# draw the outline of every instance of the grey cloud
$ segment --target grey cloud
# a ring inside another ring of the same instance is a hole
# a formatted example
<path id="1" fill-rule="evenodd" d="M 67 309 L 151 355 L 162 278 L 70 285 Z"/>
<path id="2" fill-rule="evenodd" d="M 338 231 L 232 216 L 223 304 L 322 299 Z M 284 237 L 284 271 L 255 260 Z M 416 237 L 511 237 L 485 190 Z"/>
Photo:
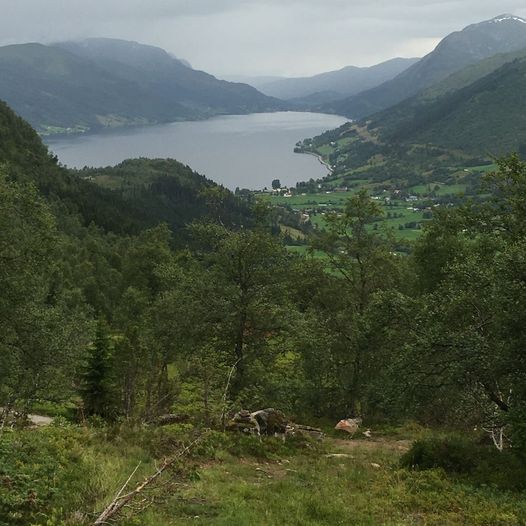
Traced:
<path id="1" fill-rule="evenodd" d="M 310 74 L 351 64 L 368 65 L 397 55 L 406 56 L 422 55 L 430 51 L 440 38 L 467 25 L 507 12 L 526 16 L 524 0 L 309 0 L 91 0 L 0 0 L 0 44 L 34 41 L 50 42 L 58 40 L 102 36 L 130 39 L 161 46 L 176 55 L 187 59 L 197 67 L 218 74 Z"/>

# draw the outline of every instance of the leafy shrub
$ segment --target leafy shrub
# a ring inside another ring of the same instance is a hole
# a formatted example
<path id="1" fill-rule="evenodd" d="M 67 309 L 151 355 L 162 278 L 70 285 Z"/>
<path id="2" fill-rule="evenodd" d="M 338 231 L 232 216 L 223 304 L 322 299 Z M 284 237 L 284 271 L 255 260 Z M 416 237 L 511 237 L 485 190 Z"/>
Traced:
<path id="1" fill-rule="evenodd" d="M 505 490 L 520 491 L 526 490 L 526 463 L 523 457 L 519 456 L 515 450 L 506 450 L 499 454 L 494 448 L 491 449 L 485 448 L 485 455 L 482 455 L 474 470 L 470 475 L 470 480 L 476 484 L 492 486 Z"/>
<path id="2" fill-rule="evenodd" d="M 461 473 L 471 472 L 477 464 L 477 452 L 472 441 L 456 436 L 450 436 L 445 438 L 432 438 L 416 441 L 408 452 L 401 458 L 401 466 L 406 467 L 424 469 L 443 468 L 446 472 Z"/>
<path id="3" fill-rule="evenodd" d="M 483 486 L 491 486 L 506 490 L 521 491 L 526 489 L 526 463 L 521 455 L 512 448 L 499 453 L 493 446 L 480 445 L 468 439 L 456 436 L 449 436 L 444 438 L 430 438 L 416 441 L 408 452 L 401 459 L 401 467 L 426 470 L 442 469 L 447 473 L 456 475 L 473 484 Z"/>
<path id="4" fill-rule="evenodd" d="M 88 468 L 83 461 L 79 431 L 68 431 L 51 427 L 41 431 L 28 431 L 4 432 L 0 437 L 0 525 L 11 525 L 46 524 L 46 520 L 51 516 L 61 514 L 61 509 L 75 509 L 80 503 L 79 499 L 82 494 L 80 488 L 83 480 L 89 479 Z"/>

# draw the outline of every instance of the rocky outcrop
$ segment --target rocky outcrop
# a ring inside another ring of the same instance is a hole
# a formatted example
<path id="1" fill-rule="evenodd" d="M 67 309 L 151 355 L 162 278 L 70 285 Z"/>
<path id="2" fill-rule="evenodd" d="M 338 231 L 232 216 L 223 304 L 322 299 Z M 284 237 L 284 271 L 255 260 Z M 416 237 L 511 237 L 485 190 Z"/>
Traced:
<path id="1" fill-rule="evenodd" d="M 281 411 L 272 408 L 268 408 L 252 412 L 245 410 L 240 411 L 233 416 L 226 426 L 227 430 L 259 436 L 273 436 L 310 438 L 321 441 L 324 435 L 321 429 L 291 422 Z"/>

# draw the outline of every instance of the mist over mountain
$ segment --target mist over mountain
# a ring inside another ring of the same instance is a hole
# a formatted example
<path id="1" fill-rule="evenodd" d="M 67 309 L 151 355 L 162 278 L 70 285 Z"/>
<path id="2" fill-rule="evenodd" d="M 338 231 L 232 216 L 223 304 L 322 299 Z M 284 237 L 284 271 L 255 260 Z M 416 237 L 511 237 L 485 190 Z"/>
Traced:
<path id="1" fill-rule="evenodd" d="M 322 102 L 340 99 L 347 96 L 353 95 L 376 86 L 393 78 L 417 62 L 418 58 L 396 58 L 370 67 L 361 67 L 349 66 L 337 71 L 333 71 L 309 77 L 297 78 L 284 78 L 265 83 L 261 82 L 256 85 L 264 94 L 286 100 L 306 100 L 310 102 Z"/>
<path id="2" fill-rule="evenodd" d="M 90 39 L 80 42 L 68 42 L 47 46 L 36 44 L 13 45 L 0 48 L 0 98 L 7 101 L 14 109 L 42 133 L 97 130 L 103 128 L 134 124 L 149 124 L 179 120 L 199 119 L 221 114 L 241 114 L 255 112 L 274 111 L 286 107 L 281 102 L 263 95 L 251 86 L 219 80 L 204 72 L 194 70 L 162 49 L 133 42 L 111 39 Z"/>
<path id="3" fill-rule="evenodd" d="M 490 20 L 468 26 L 461 31 L 452 33 L 441 41 L 435 50 L 395 78 L 375 88 L 337 102 L 330 103 L 323 107 L 325 111 L 331 111 L 356 119 L 369 115 L 393 105 L 444 79 L 453 73 L 496 54 L 516 51 L 526 47 L 526 20 L 512 15 L 502 15 Z"/>

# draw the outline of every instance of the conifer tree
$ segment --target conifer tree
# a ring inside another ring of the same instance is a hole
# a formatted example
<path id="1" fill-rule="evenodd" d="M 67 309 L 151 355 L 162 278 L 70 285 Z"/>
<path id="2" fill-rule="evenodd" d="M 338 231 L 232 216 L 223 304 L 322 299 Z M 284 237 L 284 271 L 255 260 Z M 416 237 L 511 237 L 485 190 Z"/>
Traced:
<path id="1" fill-rule="evenodd" d="M 85 368 L 82 377 L 82 382 L 81 393 L 84 405 L 84 411 L 87 416 L 99 416 L 103 418 L 110 418 L 114 416 L 114 412 L 115 404 L 113 398 L 114 393 L 112 375 L 112 344 L 107 323 L 103 320 L 99 320 L 97 327 L 96 338 L 92 345 L 90 346 Z"/>

